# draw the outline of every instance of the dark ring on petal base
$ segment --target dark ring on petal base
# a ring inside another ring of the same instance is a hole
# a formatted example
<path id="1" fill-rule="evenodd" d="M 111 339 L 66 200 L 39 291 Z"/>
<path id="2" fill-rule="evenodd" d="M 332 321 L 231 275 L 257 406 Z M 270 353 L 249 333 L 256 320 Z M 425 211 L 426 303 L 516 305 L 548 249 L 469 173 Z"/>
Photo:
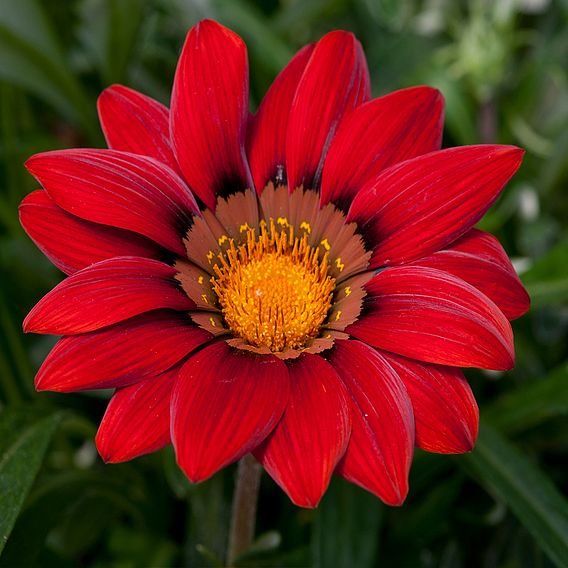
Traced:
<path id="1" fill-rule="evenodd" d="M 198 307 L 189 314 L 196 324 L 217 336 L 224 336 L 230 346 L 260 354 L 273 354 L 282 359 L 297 358 L 302 352 L 317 353 L 331 348 L 335 339 L 346 337 L 343 330 L 358 319 L 365 294 L 363 286 L 374 274 L 367 270 L 371 252 L 366 250 L 355 223 L 347 223 L 345 214 L 331 203 L 320 209 L 318 192 L 298 188 L 290 194 L 287 187 L 269 184 L 258 198 L 251 189 L 217 200 L 215 213 L 207 209 L 195 221 L 185 238 L 187 259 L 177 261 L 175 265 L 182 288 Z"/>

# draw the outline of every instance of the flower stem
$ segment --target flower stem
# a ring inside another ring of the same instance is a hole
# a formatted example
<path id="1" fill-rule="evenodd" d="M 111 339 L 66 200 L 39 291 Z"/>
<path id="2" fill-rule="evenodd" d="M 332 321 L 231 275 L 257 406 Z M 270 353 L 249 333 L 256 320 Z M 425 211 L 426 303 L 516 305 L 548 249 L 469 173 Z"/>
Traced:
<path id="1" fill-rule="evenodd" d="M 254 538 L 258 497 L 262 470 L 260 465 L 249 453 L 239 461 L 234 495 L 228 544 L 227 560 L 228 566 L 232 566 L 237 557 L 250 547 Z"/>

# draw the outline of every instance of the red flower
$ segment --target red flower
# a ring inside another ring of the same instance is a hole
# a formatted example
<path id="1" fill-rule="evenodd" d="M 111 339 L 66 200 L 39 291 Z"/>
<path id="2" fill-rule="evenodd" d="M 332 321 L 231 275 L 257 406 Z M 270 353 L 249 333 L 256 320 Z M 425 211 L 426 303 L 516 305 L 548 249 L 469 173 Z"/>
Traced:
<path id="1" fill-rule="evenodd" d="M 170 110 L 150 98 L 122 86 L 112 86 L 101 95 L 98 110 L 110 150 L 84 149 L 49 152 L 30 157 L 27 166 L 43 187 L 22 201 L 21 223 L 40 248 L 68 277 L 35 306 L 23 323 L 27 332 L 63 335 L 37 373 L 37 390 L 68 391 L 116 387 L 96 438 L 99 451 L 107 462 L 128 460 L 173 442 L 179 464 L 195 483 L 251 451 L 298 506 L 315 507 L 335 472 L 396 506 L 405 500 L 414 445 L 438 453 L 466 453 L 475 444 L 479 410 L 459 366 L 503 370 L 513 367 L 514 351 L 510 321 L 526 312 L 530 301 L 497 239 L 474 228 L 522 162 L 519 148 L 491 145 L 441 149 L 443 101 L 439 92 L 426 86 L 407 89 L 371 100 L 367 65 L 360 45 L 350 33 L 336 31 L 299 51 L 274 82 L 255 116 L 249 116 L 247 51 L 239 36 L 213 21 L 203 21 L 189 32 L 176 72 Z"/>

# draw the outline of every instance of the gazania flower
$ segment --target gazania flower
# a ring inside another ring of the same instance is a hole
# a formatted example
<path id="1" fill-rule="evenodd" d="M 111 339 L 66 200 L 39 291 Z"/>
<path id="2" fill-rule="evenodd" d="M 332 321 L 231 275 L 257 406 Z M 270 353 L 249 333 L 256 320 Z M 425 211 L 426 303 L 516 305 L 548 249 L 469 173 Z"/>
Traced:
<path id="1" fill-rule="evenodd" d="M 173 443 L 179 464 L 191 481 L 200 482 L 251 451 L 295 503 L 309 508 L 317 505 L 334 472 L 363 487 L 390 504 L 401 504 L 408 491 L 408 474 L 415 445 L 433 452 L 458 453 L 471 450 L 477 434 L 478 408 L 460 367 L 507 370 L 515 363 L 510 321 L 527 311 L 529 299 L 497 239 L 473 228 L 520 165 L 523 151 L 515 147 L 490 145 L 441 149 L 443 102 L 440 92 L 428 87 L 410 88 L 371 100 L 368 71 L 361 47 L 351 33 L 335 31 L 299 51 L 272 84 L 255 115 L 249 115 L 247 50 L 240 37 L 213 21 L 202 21 L 189 32 L 175 75 L 170 109 L 124 86 L 111 86 L 99 98 L 100 119 L 110 149 L 80 149 L 49 152 L 31 157 L 26 166 L 44 188 L 29 195 L 21 205 L 21 223 L 38 246 L 68 277 L 42 299 L 24 321 L 26 332 L 63 335 L 37 373 L 36 389 L 64 392 L 116 387 L 95 441 L 107 462 L 125 461 Z"/>

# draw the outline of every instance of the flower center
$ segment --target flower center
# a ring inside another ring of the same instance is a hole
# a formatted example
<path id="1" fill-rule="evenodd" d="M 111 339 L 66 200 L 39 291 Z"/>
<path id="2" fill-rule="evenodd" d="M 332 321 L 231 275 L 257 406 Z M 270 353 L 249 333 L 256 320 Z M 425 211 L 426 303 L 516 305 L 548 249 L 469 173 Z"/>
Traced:
<path id="1" fill-rule="evenodd" d="M 317 335 L 331 305 L 336 280 L 328 275 L 328 253 L 321 254 L 320 248 L 309 246 L 307 235 L 295 236 L 293 226 L 276 227 L 271 218 L 269 224 L 262 220 L 258 237 L 255 229 L 246 229 L 246 242 L 238 247 L 232 239 L 226 252 L 218 256 L 218 261 L 214 268 L 216 274 L 212 283 L 226 322 L 231 331 L 253 346 L 260 347 L 265 346 L 274 352 L 303 347 L 311 339 Z"/>

